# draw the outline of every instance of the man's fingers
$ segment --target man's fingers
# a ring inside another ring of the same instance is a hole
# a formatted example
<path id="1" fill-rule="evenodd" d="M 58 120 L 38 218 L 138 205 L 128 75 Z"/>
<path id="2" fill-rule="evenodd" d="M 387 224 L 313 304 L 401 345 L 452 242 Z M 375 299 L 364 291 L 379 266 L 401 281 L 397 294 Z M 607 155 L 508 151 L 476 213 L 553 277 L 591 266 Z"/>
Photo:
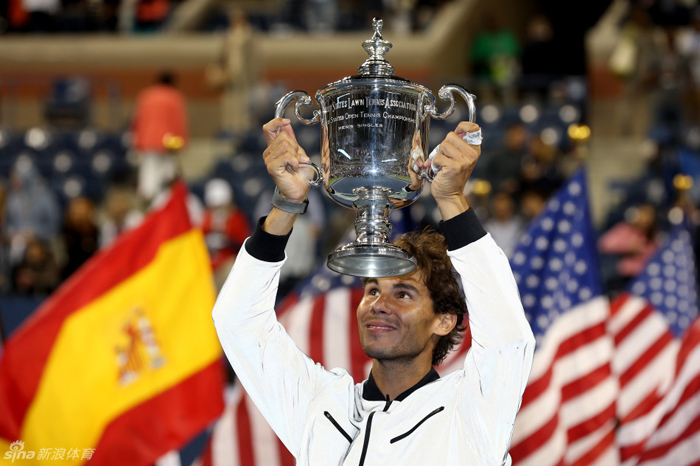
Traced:
<path id="1" fill-rule="evenodd" d="M 267 163 L 268 172 L 272 175 L 278 175 L 289 168 L 293 172 L 297 172 L 299 169 L 299 161 L 295 155 L 288 152 L 282 152 L 280 153 L 273 153 Z"/>
<path id="2" fill-rule="evenodd" d="M 290 167 L 293 172 L 298 172 L 301 163 L 309 163 L 310 159 L 302 148 L 292 140 L 280 138 L 264 151 L 263 157 L 270 172 L 275 172 Z"/>
<path id="3" fill-rule="evenodd" d="M 269 145 L 276 139 L 278 135 L 282 132 L 286 133 L 293 137 L 295 136 L 293 130 L 291 126 L 291 120 L 284 118 L 276 118 L 263 125 L 263 131 L 267 144 Z"/>
<path id="4" fill-rule="evenodd" d="M 304 149 L 300 146 L 298 146 L 297 153 L 300 161 L 304 163 L 309 163 L 310 159 L 307 155 Z"/>
<path id="5" fill-rule="evenodd" d="M 268 147 L 264 152 L 274 151 L 279 147 L 284 147 L 288 150 L 295 152 L 299 151 L 299 146 L 294 137 L 289 135 L 285 130 L 270 143 Z"/>
<path id="6" fill-rule="evenodd" d="M 478 124 L 466 121 L 461 121 L 458 125 L 455 131 L 461 138 L 468 132 L 477 132 L 480 128 Z"/>
<path id="7" fill-rule="evenodd" d="M 451 132 L 446 136 L 445 141 L 451 144 L 453 152 L 447 155 L 455 157 L 467 157 L 471 161 L 475 161 L 479 156 L 481 152 L 480 146 L 474 146 L 469 144 L 457 133 Z"/>

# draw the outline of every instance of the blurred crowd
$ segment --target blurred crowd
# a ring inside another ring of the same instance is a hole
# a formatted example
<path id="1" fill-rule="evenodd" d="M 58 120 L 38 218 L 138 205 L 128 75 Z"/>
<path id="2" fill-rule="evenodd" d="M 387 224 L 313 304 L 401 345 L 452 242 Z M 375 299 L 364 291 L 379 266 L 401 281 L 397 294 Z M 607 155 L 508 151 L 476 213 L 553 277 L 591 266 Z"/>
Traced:
<path id="1" fill-rule="evenodd" d="M 109 32 L 132 33 L 146 33 L 160 30 L 183 0 L 0 0 L 0 32 L 53 33 Z M 251 23 L 256 29 L 267 32 L 305 31 L 324 34 L 341 31 L 366 29 L 375 15 L 383 18 L 393 33 L 403 33 L 424 29 L 439 7 L 449 0 L 385 0 L 379 1 L 357 0 L 274 0 L 261 2 L 251 15 Z M 227 3 L 214 6 L 201 22 L 200 31 L 216 31 L 228 27 Z"/>
<path id="2" fill-rule="evenodd" d="M 552 57 L 558 53 L 558 38 L 546 15 L 534 15 L 529 22 L 525 41 L 491 16 L 476 33 L 468 59 L 476 79 L 477 121 L 484 130 L 483 153 L 465 193 L 489 232 L 509 256 L 531 220 L 543 210 L 548 199 L 583 162 L 587 137 L 571 129 L 587 129 L 587 89 L 585 77 L 564 71 Z M 600 230 L 601 266 L 610 292 L 618 291 L 638 272 L 660 244 L 671 223 L 668 217 L 679 209 L 691 215 L 700 199 L 700 185 L 678 187 L 677 174 L 690 173 L 693 162 L 700 178 L 700 13 L 693 9 L 663 10 L 657 2 L 634 2 L 620 27 L 620 39 L 610 59 L 610 68 L 624 83 L 623 134 L 650 138 L 647 168 L 640 178 L 613 184 L 608 215 Z M 171 185 L 182 176 L 179 152 L 189 141 L 185 96 L 177 90 L 172 76 L 165 74 L 139 94 L 131 120 L 130 173 L 111 183 L 97 196 L 82 191 L 63 198 L 31 159 L 19 157 L 0 187 L 0 217 L 2 236 L 0 247 L 0 291 L 40 295 L 49 293 L 101 249 L 117 241 L 120 234 L 139 225 L 149 210 L 166 203 Z M 264 147 L 258 128 L 270 115 L 259 110 L 250 113 L 248 122 L 222 121 L 222 126 L 251 128 L 233 137 L 231 152 L 202 179 L 190 182 L 188 206 L 193 225 L 203 229 L 217 285 L 221 286 L 243 242 L 261 216 L 268 213 L 273 190 L 260 156 Z M 288 249 L 289 259 L 281 275 L 280 298 L 313 271 L 334 247 L 351 239 L 355 212 L 335 204 L 319 190 L 311 190 L 309 212 L 296 224 Z M 243 66 L 232 56 L 247 39 L 244 33 L 256 20 L 232 14 L 229 21 L 237 25 L 222 52 L 221 70 L 207 70 L 229 95 L 224 99 L 223 116 L 242 105 L 273 110 L 273 97 L 262 103 L 239 91 L 250 87 L 236 71 Z M 439 214 L 427 188 L 415 204 L 391 213 L 395 232 L 437 225 Z M 434 12 L 442 2 L 403 2 L 397 0 L 380 5 L 396 14 L 392 27 L 421 28 L 420 5 Z M 323 23 L 317 16 L 333 10 L 335 1 L 288 2 L 299 15 L 284 22 L 295 29 Z M 444 122 L 432 122 L 429 141 L 433 148 L 466 114 L 459 112 Z M 300 141 L 314 161 L 319 147 L 319 128 L 294 128 Z M 313 22 L 307 9 L 317 8 Z M 376 15 L 367 4 L 364 13 Z"/>
<path id="3" fill-rule="evenodd" d="M 19 33 L 84 33 L 89 32 L 112 33 L 152 32 L 158 30 L 167 20 L 175 4 L 170 0 L 1 0 L 0 5 L 0 32 Z"/>

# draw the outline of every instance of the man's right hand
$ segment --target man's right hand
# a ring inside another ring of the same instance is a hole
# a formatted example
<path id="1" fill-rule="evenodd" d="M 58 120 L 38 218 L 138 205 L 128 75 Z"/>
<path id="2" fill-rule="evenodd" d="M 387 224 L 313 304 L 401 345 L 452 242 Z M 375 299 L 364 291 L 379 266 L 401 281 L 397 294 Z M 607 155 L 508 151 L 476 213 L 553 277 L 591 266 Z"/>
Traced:
<path id="1" fill-rule="evenodd" d="M 294 202 L 302 202 L 306 199 L 310 187 L 309 182 L 311 168 L 306 168 L 300 163 L 306 163 L 310 161 L 304 150 L 299 146 L 290 123 L 289 119 L 276 118 L 264 125 L 263 130 L 268 146 L 263 155 L 268 172 L 277 186 L 282 196 Z"/>

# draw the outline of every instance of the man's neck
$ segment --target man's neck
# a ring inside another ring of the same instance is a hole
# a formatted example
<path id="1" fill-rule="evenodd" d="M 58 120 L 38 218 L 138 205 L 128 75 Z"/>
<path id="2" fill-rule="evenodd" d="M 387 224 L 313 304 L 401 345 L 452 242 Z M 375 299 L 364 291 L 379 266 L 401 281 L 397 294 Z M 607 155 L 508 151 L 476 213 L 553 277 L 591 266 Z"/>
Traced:
<path id="1" fill-rule="evenodd" d="M 416 358 L 409 362 L 403 361 L 390 361 L 373 359 L 372 368 L 372 376 L 378 388 L 385 396 L 388 395 L 390 400 L 394 400 L 400 394 L 414 386 L 429 373 L 432 367 L 431 361 L 420 361 Z"/>

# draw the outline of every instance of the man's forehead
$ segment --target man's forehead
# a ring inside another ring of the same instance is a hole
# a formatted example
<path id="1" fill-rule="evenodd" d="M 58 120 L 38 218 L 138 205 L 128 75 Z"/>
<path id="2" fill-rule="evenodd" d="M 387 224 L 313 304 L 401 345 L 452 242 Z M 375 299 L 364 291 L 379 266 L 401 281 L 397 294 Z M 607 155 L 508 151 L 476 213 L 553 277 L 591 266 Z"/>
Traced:
<path id="1" fill-rule="evenodd" d="M 399 276 L 394 277 L 374 278 L 370 278 L 365 280 L 366 285 L 371 283 L 376 284 L 382 283 L 391 286 L 403 283 L 407 284 L 416 285 L 424 285 L 422 274 L 417 270 L 413 271 L 413 272 Z"/>

